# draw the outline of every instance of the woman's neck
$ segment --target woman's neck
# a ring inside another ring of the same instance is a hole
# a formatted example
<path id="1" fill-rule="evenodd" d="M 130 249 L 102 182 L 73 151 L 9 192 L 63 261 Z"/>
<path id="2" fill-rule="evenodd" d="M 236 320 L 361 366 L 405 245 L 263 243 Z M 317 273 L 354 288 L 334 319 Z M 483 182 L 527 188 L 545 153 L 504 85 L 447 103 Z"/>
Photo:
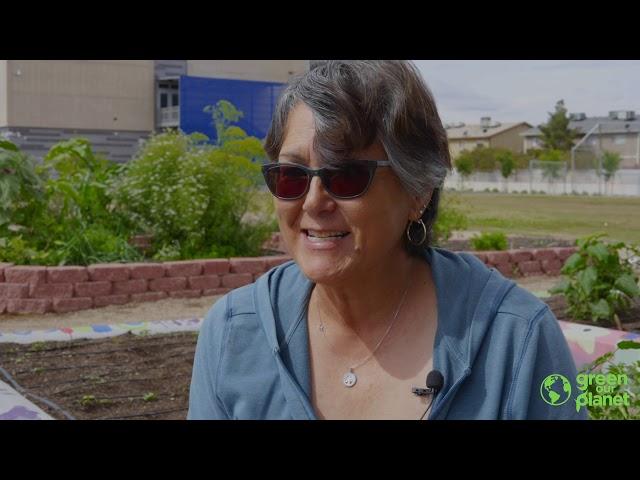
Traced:
<path id="1" fill-rule="evenodd" d="M 389 325 L 407 289 L 417 282 L 422 271 L 419 267 L 422 261 L 404 252 L 400 255 L 393 256 L 362 273 L 358 278 L 349 278 L 339 284 L 316 284 L 313 293 L 313 306 L 320 314 L 324 324 L 338 330 L 350 330 L 363 340 Z M 409 291 L 403 301 L 408 302 Z"/>

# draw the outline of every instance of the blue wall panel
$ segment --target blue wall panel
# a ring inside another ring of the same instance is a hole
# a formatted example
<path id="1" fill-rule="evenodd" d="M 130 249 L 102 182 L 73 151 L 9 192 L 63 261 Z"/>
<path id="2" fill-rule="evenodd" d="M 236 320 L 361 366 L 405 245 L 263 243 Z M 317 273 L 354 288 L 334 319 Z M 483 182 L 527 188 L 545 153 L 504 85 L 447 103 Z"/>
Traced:
<path id="1" fill-rule="evenodd" d="M 230 102 L 244 114 L 242 118 L 236 125 L 246 131 L 249 135 L 257 137 L 262 140 L 266 136 L 276 101 L 286 85 L 281 83 L 238 80 L 218 79 L 188 76 L 180 76 L 180 128 L 186 133 L 200 132 L 205 134 L 213 141 L 217 140 L 210 113 L 203 112 L 204 107 L 208 105 L 214 105 L 220 100 L 226 100 Z"/>

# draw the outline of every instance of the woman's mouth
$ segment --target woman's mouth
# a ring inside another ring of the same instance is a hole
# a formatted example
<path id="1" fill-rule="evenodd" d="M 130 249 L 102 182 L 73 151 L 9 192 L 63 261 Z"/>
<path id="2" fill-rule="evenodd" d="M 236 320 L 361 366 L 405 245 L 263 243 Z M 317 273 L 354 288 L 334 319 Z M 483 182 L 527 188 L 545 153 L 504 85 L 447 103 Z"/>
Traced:
<path id="1" fill-rule="evenodd" d="M 347 231 L 332 230 L 334 231 L 324 230 L 303 229 L 302 232 L 308 246 L 312 248 L 316 247 L 321 248 L 334 248 L 346 237 L 351 233 Z"/>

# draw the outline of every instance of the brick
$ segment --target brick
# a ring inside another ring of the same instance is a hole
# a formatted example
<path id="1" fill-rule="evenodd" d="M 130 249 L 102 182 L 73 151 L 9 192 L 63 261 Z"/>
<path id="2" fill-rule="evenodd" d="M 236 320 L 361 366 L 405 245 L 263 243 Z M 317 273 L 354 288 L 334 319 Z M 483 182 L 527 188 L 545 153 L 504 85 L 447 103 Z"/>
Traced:
<path id="1" fill-rule="evenodd" d="M 252 274 L 248 273 L 233 273 L 222 276 L 222 287 L 235 288 L 249 284 L 253 282 L 253 278 Z"/>
<path id="2" fill-rule="evenodd" d="M 6 311 L 9 313 L 38 313 L 42 314 L 51 311 L 52 299 L 8 299 Z"/>
<path id="3" fill-rule="evenodd" d="M 110 305 L 117 305 L 124 304 L 128 303 L 129 299 L 129 295 L 109 295 L 103 296 L 94 297 L 94 307 L 102 307 Z"/>
<path id="4" fill-rule="evenodd" d="M 209 289 L 203 290 L 202 295 L 203 296 L 213 296 L 224 295 L 228 293 L 232 289 L 228 288 L 217 288 L 213 289 Z"/>
<path id="5" fill-rule="evenodd" d="M 530 261 L 522 262 L 518 264 L 518 268 L 523 275 L 525 276 L 542 275 L 542 270 L 541 265 L 539 260 L 534 260 Z"/>
<path id="6" fill-rule="evenodd" d="M 203 275 L 210 275 L 214 274 L 218 275 L 222 275 L 226 274 L 230 272 L 230 263 L 228 259 L 214 259 L 208 260 L 201 261 L 203 268 Z"/>
<path id="7" fill-rule="evenodd" d="M 17 283 L 40 284 L 46 283 L 46 275 L 47 267 L 31 266 L 15 266 L 6 268 L 4 272 L 5 276 L 5 283 Z"/>
<path id="8" fill-rule="evenodd" d="M 168 297 L 167 293 L 163 292 L 144 292 L 146 293 L 132 294 L 131 297 L 131 301 L 136 303 L 141 302 L 149 302 L 158 301 L 164 299 Z"/>
<path id="9" fill-rule="evenodd" d="M 176 261 L 174 262 L 164 262 L 165 273 L 167 277 L 183 277 L 196 276 L 201 275 L 203 267 L 201 261 Z"/>
<path id="10" fill-rule="evenodd" d="M 549 248 L 547 249 L 537 249 L 533 250 L 533 255 L 535 260 L 552 260 L 557 259 L 557 254 L 553 249 Z"/>
<path id="11" fill-rule="evenodd" d="M 196 290 L 211 289 L 216 288 L 220 286 L 221 280 L 219 276 L 215 275 L 207 275 L 205 276 L 189 277 L 188 281 L 188 285 L 189 289 Z"/>
<path id="12" fill-rule="evenodd" d="M 201 294 L 202 290 L 182 290 L 180 291 L 173 291 L 169 292 L 169 296 L 172 298 L 198 298 L 202 296 Z"/>
<path id="13" fill-rule="evenodd" d="M 130 266 L 123 264 L 94 264 L 86 268 L 92 281 L 122 281 L 130 279 Z"/>
<path id="14" fill-rule="evenodd" d="M 46 284 L 34 285 L 30 285 L 29 290 L 29 296 L 32 298 L 69 298 L 73 297 L 73 290 L 74 292 L 73 284 L 50 284 Z"/>
<path id="15" fill-rule="evenodd" d="M 131 271 L 131 279 L 148 279 L 161 278 L 165 276 L 165 269 L 162 263 L 150 263 L 146 264 L 142 263 L 129 264 Z"/>
<path id="16" fill-rule="evenodd" d="M 4 273 L 5 269 L 6 269 L 14 265 L 15 264 L 9 263 L 4 263 L 0 262 L 0 283 L 5 282 L 5 277 Z"/>
<path id="17" fill-rule="evenodd" d="M 187 284 L 187 279 L 184 277 L 167 277 L 163 278 L 153 279 L 149 281 L 149 291 L 175 291 L 186 290 Z"/>
<path id="18" fill-rule="evenodd" d="M 500 272 L 503 275 L 507 277 L 513 277 L 515 276 L 513 266 L 510 264 L 499 264 L 492 268 L 494 268 Z"/>
<path id="19" fill-rule="evenodd" d="M 463 253 L 468 253 L 473 255 L 478 258 L 478 259 L 484 263 L 487 263 L 488 259 L 487 258 L 487 254 L 482 252 L 465 252 Z"/>
<path id="20" fill-rule="evenodd" d="M 519 249 L 517 250 L 513 250 L 509 251 L 511 263 L 517 263 L 515 264 L 526 261 L 529 261 L 533 259 L 533 251 L 526 249 Z"/>
<path id="21" fill-rule="evenodd" d="M 113 294 L 137 294 L 146 292 L 148 289 L 148 280 L 144 279 L 134 279 L 136 280 L 117 281 L 113 283 Z"/>
<path id="22" fill-rule="evenodd" d="M 83 310 L 90 309 L 93 307 L 93 299 L 89 297 L 79 297 L 75 298 L 54 298 L 52 308 L 54 312 L 61 313 Z"/>
<path id="23" fill-rule="evenodd" d="M 265 257 L 266 270 L 268 270 L 272 268 L 292 260 L 292 257 L 288 255 L 280 255 L 276 256 Z"/>
<path id="24" fill-rule="evenodd" d="M 2 283 L 0 286 L 0 298 L 15 298 L 13 299 L 22 298 L 28 298 L 29 294 L 29 284 Z"/>
<path id="25" fill-rule="evenodd" d="M 63 267 L 47 267 L 47 283 L 75 283 L 86 282 L 89 278 L 89 276 L 86 267 Z"/>
<path id="26" fill-rule="evenodd" d="M 75 295 L 78 297 L 92 297 L 103 296 L 112 294 L 112 282 L 106 281 L 97 281 L 95 282 L 88 282 L 78 283 L 74 285 Z"/>
<path id="27" fill-rule="evenodd" d="M 541 266 L 542 270 L 545 274 L 552 275 L 559 275 L 561 269 L 563 265 L 563 262 L 557 259 L 552 260 L 541 260 Z"/>
<path id="28" fill-rule="evenodd" d="M 555 247 L 557 248 L 553 248 L 557 256 L 557 257 L 560 261 L 564 261 L 565 260 L 578 250 L 577 247 Z"/>
<path id="29" fill-rule="evenodd" d="M 248 273 L 252 274 L 259 273 L 264 273 L 266 266 L 265 260 L 260 258 L 232 258 L 229 260 L 230 264 L 230 272 L 239 274 Z"/>
<path id="30" fill-rule="evenodd" d="M 2 314 L 6 311 L 8 300 L 9 299 L 4 298 L 0 298 L 0 314 Z"/>
<path id="31" fill-rule="evenodd" d="M 510 256 L 509 252 L 505 251 L 497 251 L 495 252 L 486 252 L 488 262 L 492 265 L 506 264 L 510 264 Z"/>

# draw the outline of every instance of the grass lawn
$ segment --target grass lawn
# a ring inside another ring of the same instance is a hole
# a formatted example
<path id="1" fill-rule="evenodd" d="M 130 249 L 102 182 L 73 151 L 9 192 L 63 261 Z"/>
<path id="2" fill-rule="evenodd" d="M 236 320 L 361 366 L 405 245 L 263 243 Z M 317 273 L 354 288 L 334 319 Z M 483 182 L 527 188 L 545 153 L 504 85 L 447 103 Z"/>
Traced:
<path id="1" fill-rule="evenodd" d="M 482 231 L 502 231 L 507 234 L 523 234 L 541 236 L 553 236 L 561 238 L 575 238 L 599 232 L 607 233 L 612 240 L 640 243 L 640 197 L 601 197 L 482 193 L 466 193 L 446 192 L 445 196 L 457 197 L 469 220 L 468 229 Z"/>

